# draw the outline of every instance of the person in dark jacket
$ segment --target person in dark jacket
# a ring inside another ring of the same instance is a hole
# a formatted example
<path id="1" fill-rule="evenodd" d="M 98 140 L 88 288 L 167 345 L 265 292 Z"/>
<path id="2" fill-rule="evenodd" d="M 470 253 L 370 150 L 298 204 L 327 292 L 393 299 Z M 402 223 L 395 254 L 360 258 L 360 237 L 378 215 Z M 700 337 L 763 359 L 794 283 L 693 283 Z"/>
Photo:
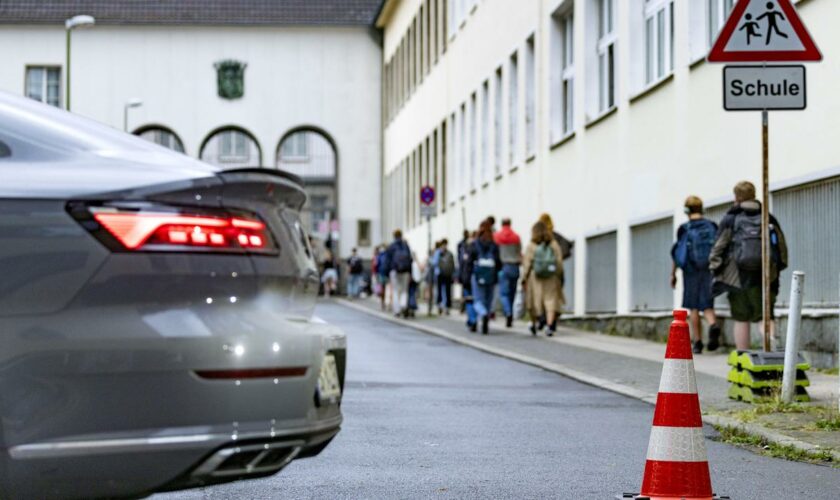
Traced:
<path id="1" fill-rule="evenodd" d="M 743 180 L 734 187 L 735 204 L 721 221 L 715 244 L 710 254 L 710 269 L 714 276 L 713 295 L 728 294 L 732 317 L 735 322 L 734 334 L 737 350 L 750 349 L 750 323 L 762 321 L 763 317 L 763 301 L 760 233 L 756 241 L 756 231 L 760 231 L 761 203 L 755 199 L 755 185 Z M 787 266 L 788 252 L 784 234 L 776 218 L 770 214 L 771 261 L 770 266 L 771 292 L 769 316 L 774 317 L 773 307 L 779 290 L 779 275 Z M 771 322 L 771 330 L 776 325 Z"/>
<path id="2" fill-rule="evenodd" d="M 700 311 L 704 315 L 709 325 L 708 340 L 708 351 L 714 351 L 718 348 L 721 330 L 716 321 L 712 291 L 712 278 L 708 260 L 718 229 L 717 224 L 703 217 L 703 202 L 698 196 L 688 196 L 684 205 L 689 221 L 679 227 L 676 241 L 672 247 L 671 287 L 675 289 L 677 282 L 677 268 L 682 269 L 683 285 L 683 297 L 682 306 L 690 311 L 689 322 L 693 343 L 693 353 L 701 354 L 703 347 Z"/>
<path id="3" fill-rule="evenodd" d="M 474 304 L 477 320 L 481 322 L 482 335 L 489 333 L 489 320 L 499 273 L 502 268 L 502 262 L 500 257 L 498 245 L 494 242 L 493 237 L 492 225 L 488 221 L 484 221 L 481 225 L 475 241 L 470 247 L 468 263 L 472 271 L 471 279 Z M 475 331 L 475 323 L 470 330 Z"/>
<path id="4" fill-rule="evenodd" d="M 386 258 L 388 269 L 389 279 L 393 292 L 392 302 L 394 315 L 398 316 L 409 317 L 409 290 L 413 261 L 413 255 L 408 244 L 403 238 L 402 231 L 398 229 L 393 232 L 394 239 L 386 251 Z"/>

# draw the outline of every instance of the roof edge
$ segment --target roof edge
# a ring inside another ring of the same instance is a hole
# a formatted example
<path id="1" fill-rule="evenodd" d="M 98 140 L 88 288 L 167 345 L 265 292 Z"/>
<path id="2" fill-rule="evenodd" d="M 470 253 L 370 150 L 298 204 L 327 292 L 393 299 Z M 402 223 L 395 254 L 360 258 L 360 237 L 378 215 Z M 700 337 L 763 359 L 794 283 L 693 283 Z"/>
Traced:
<path id="1" fill-rule="evenodd" d="M 387 22 L 389 22 L 395 10 L 399 0 L 385 0 L 382 5 L 379 13 L 376 18 L 375 23 L 375 27 L 382 29 L 384 29 Z"/>

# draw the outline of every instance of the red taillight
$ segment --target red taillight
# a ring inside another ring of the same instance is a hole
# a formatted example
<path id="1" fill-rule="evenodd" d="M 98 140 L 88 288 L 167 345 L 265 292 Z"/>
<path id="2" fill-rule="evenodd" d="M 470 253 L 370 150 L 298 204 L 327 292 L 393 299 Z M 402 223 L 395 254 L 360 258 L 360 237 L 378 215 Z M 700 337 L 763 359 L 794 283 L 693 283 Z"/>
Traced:
<path id="1" fill-rule="evenodd" d="M 265 224 L 258 219 L 240 215 L 220 214 L 197 214 L 184 211 L 170 213 L 151 209 L 135 210 L 126 210 L 93 207 L 88 210 L 95 221 L 125 249 L 135 251 L 170 251 L 185 250 L 251 252 L 262 253 L 274 251 L 273 241 Z"/>

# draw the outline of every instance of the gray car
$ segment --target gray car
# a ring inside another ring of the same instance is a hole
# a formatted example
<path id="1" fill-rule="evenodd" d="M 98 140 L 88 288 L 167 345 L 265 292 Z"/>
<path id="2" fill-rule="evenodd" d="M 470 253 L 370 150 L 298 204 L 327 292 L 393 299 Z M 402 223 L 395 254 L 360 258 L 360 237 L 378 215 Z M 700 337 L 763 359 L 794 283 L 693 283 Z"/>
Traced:
<path id="1" fill-rule="evenodd" d="M 338 432 L 342 419 L 339 405 L 344 376 L 346 340 L 340 331 L 312 317 L 319 283 L 315 265 L 298 213 L 306 198 L 298 180 L 277 171 L 258 169 L 225 171 L 94 122 L 30 100 L 0 93 L 0 498 L 77 498 L 133 496 L 273 474 L 294 459 L 317 455 Z"/>

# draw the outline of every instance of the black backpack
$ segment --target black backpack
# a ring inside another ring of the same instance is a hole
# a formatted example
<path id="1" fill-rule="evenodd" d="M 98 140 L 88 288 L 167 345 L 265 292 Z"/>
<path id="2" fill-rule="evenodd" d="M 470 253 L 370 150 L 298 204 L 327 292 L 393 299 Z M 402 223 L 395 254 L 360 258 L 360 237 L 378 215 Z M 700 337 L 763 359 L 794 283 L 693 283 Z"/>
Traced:
<path id="1" fill-rule="evenodd" d="M 733 245 L 732 255 L 739 270 L 749 272 L 761 271 L 762 265 L 761 222 L 761 213 L 750 215 L 745 213 L 741 213 L 735 216 L 733 227 L 733 235 L 732 239 Z"/>
<path id="2" fill-rule="evenodd" d="M 351 257 L 349 264 L 351 274 L 362 274 L 364 271 L 362 260 L 358 257 Z"/>
<path id="3" fill-rule="evenodd" d="M 393 260 L 394 268 L 397 273 L 406 273 L 411 272 L 412 264 L 413 259 L 408 245 L 404 242 L 400 242 L 397 246 L 393 255 Z"/>
<path id="4" fill-rule="evenodd" d="M 447 250 L 441 253 L 439 257 L 438 268 L 439 266 L 440 276 L 447 279 L 451 279 L 455 272 L 455 266 L 454 257 L 452 253 Z"/>

